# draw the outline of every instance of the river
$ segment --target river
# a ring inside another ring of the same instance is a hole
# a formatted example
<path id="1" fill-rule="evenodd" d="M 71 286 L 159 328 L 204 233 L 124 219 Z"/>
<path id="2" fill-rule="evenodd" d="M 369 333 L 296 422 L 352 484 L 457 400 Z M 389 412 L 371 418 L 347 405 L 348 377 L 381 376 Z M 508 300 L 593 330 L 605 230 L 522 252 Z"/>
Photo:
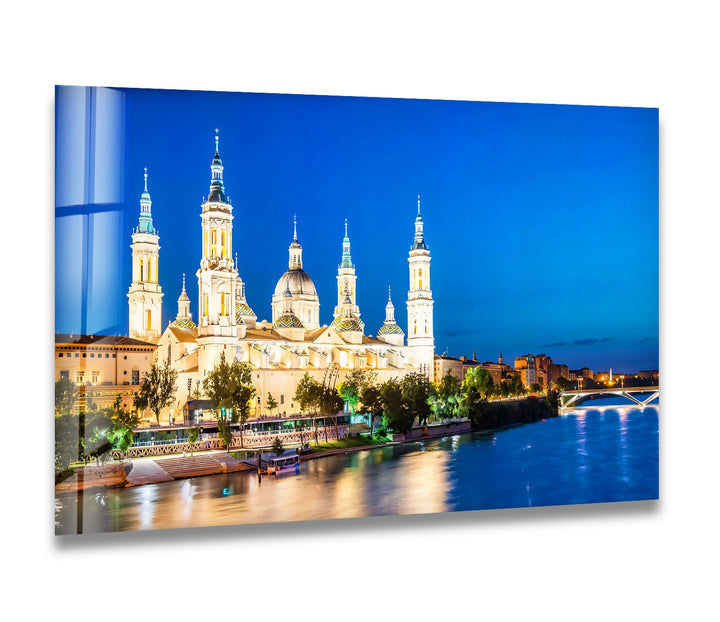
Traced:
<path id="1" fill-rule="evenodd" d="M 303 462 L 299 475 L 265 476 L 259 482 L 258 475 L 240 472 L 85 494 L 83 498 L 82 533 L 146 530 L 421 513 L 654 499 L 658 498 L 658 407 L 638 408 L 607 406 L 576 410 L 567 415 L 489 433 L 472 433 L 324 458 Z M 77 533 L 76 500 L 75 496 L 56 498 L 56 534 Z"/>

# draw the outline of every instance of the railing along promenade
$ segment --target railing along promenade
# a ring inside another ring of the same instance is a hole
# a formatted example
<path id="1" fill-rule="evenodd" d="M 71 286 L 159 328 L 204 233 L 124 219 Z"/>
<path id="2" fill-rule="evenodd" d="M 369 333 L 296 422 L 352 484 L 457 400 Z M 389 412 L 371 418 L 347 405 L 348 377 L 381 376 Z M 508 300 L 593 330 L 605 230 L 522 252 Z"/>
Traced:
<path id="1" fill-rule="evenodd" d="M 219 438 L 217 433 L 203 434 L 203 439 L 191 444 L 186 441 L 152 441 L 148 444 L 135 445 L 129 448 L 124 455 L 129 458 L 147 457 L 195 452 L 206 450 L 224 450 L 225 446 Z M 228 451 L 270 447 L 276 436 L 280 438 L 285 446 L 315 441 L 315 428 L 303 428 L 305 429 L 286 432 L 254 433 L 243 432 L 241 445 L 241 437 L 239 433 L 232 435 L 232 441 Z M 338 425 L 336 437 L 336 426 L 317 427 L 317 438 L 321 441 L 328 439 L 343 438 L 347 436 L 349 431 L 349 425 Z"/>
<path id="2" fill-rule="evenodd" d="M 575 390 L 563 391 L 560 395 L 560 407 L 564 410 L 579 406 L 585 398 L 596 396 L 608 396 L 612 395 L 624 397 L 628 399 L 633 403 L 642 407 L 647 406 L 650 402 L 659 397 L 660 392 L 658 386 L 650 386 L 648 387 L 629 387 Z M 641 399 L 636 398 L 634 395 L 650 393 L 650 395 Z"/>

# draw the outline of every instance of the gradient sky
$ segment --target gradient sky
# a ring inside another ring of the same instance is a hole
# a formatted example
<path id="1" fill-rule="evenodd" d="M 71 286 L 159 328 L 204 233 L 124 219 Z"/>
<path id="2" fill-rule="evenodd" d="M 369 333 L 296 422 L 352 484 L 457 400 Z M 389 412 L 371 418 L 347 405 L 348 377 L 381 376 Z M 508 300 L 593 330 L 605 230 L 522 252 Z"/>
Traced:
<path id="1" fill-rule="evenodd" d="M 408 251 L 412 242 L 419 193 L 431 260 L 436 352 L 495 361 L 501 351 L 507 363 L 520 354 L 545 352 L 558 363 L 624 372 L 658 368 L 658 109 L 144 90 L 124 89 L 121 220 L 112 233 L 121 256 L 111 299 L 118 322 L 100 323 L 127 333 L 127 289 L 130 283 L 130 234 L 137 221 L 145 165 L 148 169 L 154 224 L 160 235 L 160 283 L 163 289 L 163 328 L 175 316 L 184 271 L 194 317 L 197 321 L 197 272 L 201 251 L 200 206 L 209 189 L 215 127 L 219 127 L 225 186 L 234 208 L 233 253 L 237 251 L 248 302 L 260 319 L 271 319 L 270 299 L 277 281 L 286 269 L 295 213 L 305 268 L 314 281 L 320 298 L 320 323 L 330 323 L 336 300 L 336 278 L 346 217 L 358 282 L 356 294 L 367 334 L 375 334 L 383 321 L 388 289 L 391 285 L 398 323 L 407 330 Z M 81 331 L 75 315 L 66 311 L 56 294 L 56 331 Z M 55 259 L 59 270 L 67 256 L 61 249 Z M 63 227 L 56 225 L 57 236 L 65 236 Z"/>

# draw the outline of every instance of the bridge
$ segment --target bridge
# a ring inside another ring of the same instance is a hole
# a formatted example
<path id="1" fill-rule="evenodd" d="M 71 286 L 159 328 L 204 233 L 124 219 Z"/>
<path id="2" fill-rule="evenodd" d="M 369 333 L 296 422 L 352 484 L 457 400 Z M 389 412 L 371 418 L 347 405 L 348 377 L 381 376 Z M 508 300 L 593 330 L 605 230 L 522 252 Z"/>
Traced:
<path id="1" fill-rule="evenodd" d="M 572 390 L 560 392 L 560 406 L 563 410 L 576 407 L 586 398 L 598 396 L 612 396 L 610 395 L 625 397 L 638 406 L 643 407 L 647 406 L 650 402 L 659 397 L 660 392 L 658 386 L 651 386 L 647 387 L 610 388 L 602 389 Z M 643 395 L 649 393 L 649 396 Z"/>

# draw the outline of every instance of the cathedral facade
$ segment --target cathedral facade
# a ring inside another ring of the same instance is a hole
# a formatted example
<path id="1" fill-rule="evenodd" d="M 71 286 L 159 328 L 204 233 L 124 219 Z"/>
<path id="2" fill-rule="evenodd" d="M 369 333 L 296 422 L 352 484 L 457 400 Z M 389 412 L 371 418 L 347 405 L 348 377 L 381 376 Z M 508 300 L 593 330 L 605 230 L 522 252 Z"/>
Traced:
<path id="1" fill-rule="evenodd" d="M 226 196 L 218 137 L 216 132 L 209 195 L 202 205 L 201 218 L 202 254 L 197 272 L 197 323 L 193 319 L 184 274 L 176 318 L 161 332 L 159 327 L 163 294 L 158 284 L 159 238 L 153 226 L 146 171 L 138 228 L 132 234 L 133 279 L 129 292 L 129 332 L 131 337 L 157 344 L 156 360 L 171 365 L 178 373 L 176 403 L 169 414 L 177 419 L 191 394 L 202 387 L 202 381 L 224 354 L 226 360 L 246 362 L 252 365 L 256 396 L 253 406 L 255 416 L 267 412 L 266 401 L 270 394 L 278 404 L 277 414 L 296 415 L 300 411 L 294 400 L 296 386 L 306 372 L 322 383 L 331 375 L 337 382 L 354 369 L 375 370 L 379 381 L 419 371 L 434 380 L 433 300 L 430 285 L 430 253 L 425 241 L 419 199 L 412 247 L 409 253 L 408 330 L 407 335 L 396 321 L 394 308 L 389 291 L 385 320 L 374 337 L 366 336 L 356 293 L 357 278 L 352 260 L 346 221 L 337 280 L 337 302 L 330 325 L 321 325 L 319 313 L 320 302 L 313 280 L 303 268 L 302 247 L 298 238 L 296 220 L 288 252 L 288 269 L 278 280 L 271 297 L 272 321 L 260 321 L 247 303 L 245 288 L 232 247 L 233 208 Z"/>

